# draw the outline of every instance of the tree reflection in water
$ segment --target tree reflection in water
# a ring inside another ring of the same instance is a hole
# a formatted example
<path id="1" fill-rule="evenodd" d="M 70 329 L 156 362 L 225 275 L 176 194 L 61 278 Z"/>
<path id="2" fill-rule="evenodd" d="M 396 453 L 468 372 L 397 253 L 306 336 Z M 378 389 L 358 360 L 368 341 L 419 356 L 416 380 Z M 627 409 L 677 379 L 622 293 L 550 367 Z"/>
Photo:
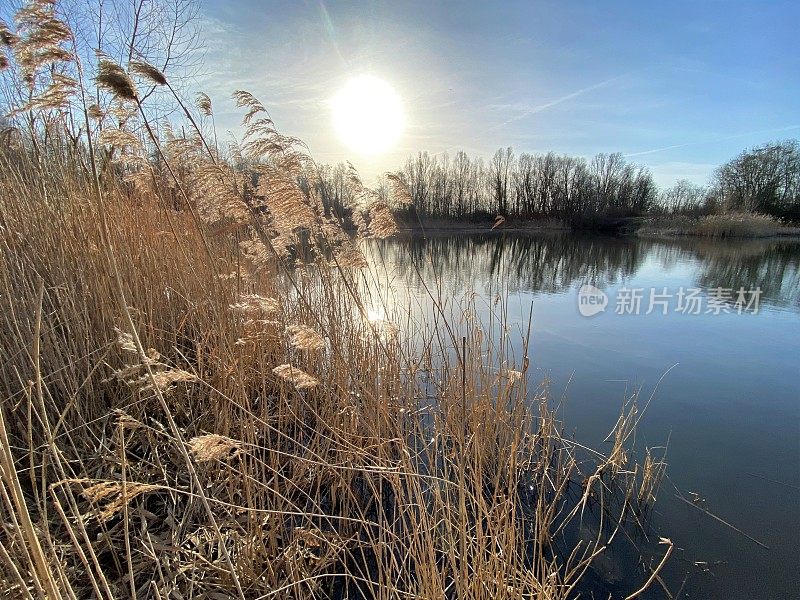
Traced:
<path id="1" fill-rule="evenodd" d="M 579 284 L 590 283 L 602 289 L 635 275 L 645 263 L 655 261 L 667 269 L 690 262 L 696 265 L 695 284 L 698 288 L 762 289 L 761 304 L 800 311 L 800 243 L 792 240 L 709 240 L 679 239 L 666 241 L 567 234 L 492 233 L 479 234 L 442 234 L 425 237 L 415 235 L 386 240 L 372 240 L 365 251 L 371 261 L 381 260 L 392 267 L 403 283 L 411 288 L 421 288 L 420 276 L 427 283 L 437 281 L 450 293 L 469 291 L 488 293 L 502 285 L 509 292 L 562 293 Z"/>

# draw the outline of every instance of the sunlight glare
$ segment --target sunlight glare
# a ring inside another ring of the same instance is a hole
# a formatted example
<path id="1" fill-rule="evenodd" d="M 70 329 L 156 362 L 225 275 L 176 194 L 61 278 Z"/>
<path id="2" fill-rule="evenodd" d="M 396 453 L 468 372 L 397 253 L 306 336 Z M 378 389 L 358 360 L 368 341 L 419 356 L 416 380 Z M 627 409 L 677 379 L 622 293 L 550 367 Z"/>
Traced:
<path id="1" fill-rule="evenodd" d="M 380 321 L 384 320 L 386 317 L 385 311 L 381 308 L 373 308 L 371 307 L 367 309 L 367 318 L 369 321 L 374 323 Z"/>
<path id="2" fill-rule="evenodd" d="M 335 129 L 342 142 L 352 150 L 363 155 L 375 155 L 385 152 L 394 146 L 402 134 L 405 123 L 404 109 L 400 97 L 386 81 L 370 75 L 363 75 L 351 79 L 336 95 L 333 100 L 333 117 Z"/>

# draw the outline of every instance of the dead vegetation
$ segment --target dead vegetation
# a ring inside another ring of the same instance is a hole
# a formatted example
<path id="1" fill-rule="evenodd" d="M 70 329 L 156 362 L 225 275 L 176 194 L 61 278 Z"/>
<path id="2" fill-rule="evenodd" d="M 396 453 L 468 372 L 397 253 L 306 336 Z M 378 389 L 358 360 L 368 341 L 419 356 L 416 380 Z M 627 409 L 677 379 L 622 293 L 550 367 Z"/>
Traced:
<path id="1" fill-rule="evenodd" d="M 83 99 L 85 81 L 54 79 L 48 97 L 35 94 L 19 126 L 0 150 L 0 509 L 0 589 L 6 598 L 275 598 L 348 597 L 569 598 L 582 590 L 594 562 L 628 529 L 642 527 L 663 471 L 663 461 L 648 454 L 641 469 L 632 464 L 631 444 L 637 413 L 630 403 L 614 429 L 612 453 L 606 457 L 565 438 L 544 392 L 527 390 L 527 364 L 506 366 L 502 340 L 494 340 L 473 321 L 459 338 L 446 321 L 435 330 L 390 312 L 381 324 L 368 319 L 360 269 L 368 267 L 358 245 L 325 210 L 313 184 L 316 166 L 298 141 L 279 133 L 261 104 L 247 92 L 237 92 L 248 135 L 226 154 L 206 139 L 191 116 L 187 136 L 156 135 L 140 104 L 134 77 L 169 86 L 168 78 L 149 65 L 131 64 L 130 72 L 102 57 L 97 81 L 110 95 L 100 114 L 129 115 L 98 130 Z M 82 70 L 69 50 L 71 33 L 45 0 L 28 7 L 29 38 L 47 44 L 36 53 L 15 41 L 10 55 L 40 75 L 48 65 Z M 353 175 L 354 197 L 364 200 L 362 235 L 385 236 L 397 230 L 389 210 Z M 660 556 L 637 572 L 629 599 L 659 582 Z M 591 519 L 601 523 L 590 540 L 574 536 L 574 528 Z M 70 143 L 72 118 L 83 114 L 82 137 Z M 198 118 L 213 112 L 208 97 L 201 95 Z M 251 171 L 235 168 L 236 156 L 249 156 Z"/>
<path id="2" fill-rule="evenodd" d="M 637 231 L 638 236 L 689 236 L 715 238 L 765 238 L 783 235 L 795 235 L 799 232 L 797 228 L 786 225 L 774 217 L 764 214 L 740 212 L 730 212 L 726 213 L 697 217 L 682 215 L 674 215 L 667 217 L 654 217 L 646 219 Z"/>

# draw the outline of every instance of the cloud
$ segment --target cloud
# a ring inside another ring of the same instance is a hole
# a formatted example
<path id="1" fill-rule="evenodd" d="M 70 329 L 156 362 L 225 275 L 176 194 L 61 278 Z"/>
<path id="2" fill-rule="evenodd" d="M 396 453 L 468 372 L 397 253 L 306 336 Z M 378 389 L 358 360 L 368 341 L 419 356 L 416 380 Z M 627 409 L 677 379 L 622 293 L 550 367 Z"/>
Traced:
<path id="1" fill-rule="evenodd" d="M 676 144 L 631 153 L 624 154 L 625 158 L 634 157 L 648 155 L 670 150 L 674 149 L 678 149 L 702 143 L 704 142 L 688 142 L 686 143 Z"/>
<path id="2" fill-rule="evenodd" d="M 676 149 L 705 144 L 754 136 L 779 133 L 784 133 L 800 129 L 800 125 L 790 125 L 776 128 L 757 130 L 722 136 L 713 136 L 688 142 L 660 147 L 651 149 L 623 154 L 627 158 L 648 155 Z"/>
<path id="3" fill-rule="evenodd" d="M 609 85 L 623 78 L 625 75 L 620 75 L 601 82 L 585 87 L 543 104 L 533 105 L 522 103 L 515 103 L 503 105 L 493 105 L 494 108 L 507 109 L 520 112 L 520 113 L 491 129 L 498 129 L 518 121 L 578 97 L 586 93 Z"/>

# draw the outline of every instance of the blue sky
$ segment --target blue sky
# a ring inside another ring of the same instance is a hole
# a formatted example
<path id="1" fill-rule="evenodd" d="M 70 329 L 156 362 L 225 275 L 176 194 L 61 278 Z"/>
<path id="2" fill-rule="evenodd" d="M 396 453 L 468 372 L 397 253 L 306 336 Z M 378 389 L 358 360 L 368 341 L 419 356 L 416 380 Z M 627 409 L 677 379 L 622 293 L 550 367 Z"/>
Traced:
<path id="1" fill-rule="evenodd" d="M 769 140 L 800 137 L 800 54 L 797 41 L 800 2 L 459 2 L 291 0 L 285 1 L 227 0 L 201 3 L 207 52 L 199 85 L 216 102 L 218 126 L 237 133 L 239 116 L 228 96 L 236 89 L 247 89 L 261 98 L 281 130 L 305 139 L 317 160 L 330 163 L 350 158 L 366 178 L 400 166 L 408 155 L 424 149 L 432 153 L 461 150 L 488 157 L 500 146 L 512 146 L 517 153 L 552 151 L 588 156 L 601 152 L 620 152 L 649 167 L 660 185 L 682 177 L 704 184 L 715 167 L 745 148 Z M 329 101 L 350 77 L 366 73 L 381 77 L 393 85 L 403 99 L 407 115 L 406 132 L 394 150 L 375 158 L 354 157 L 333 133 Z"/>

